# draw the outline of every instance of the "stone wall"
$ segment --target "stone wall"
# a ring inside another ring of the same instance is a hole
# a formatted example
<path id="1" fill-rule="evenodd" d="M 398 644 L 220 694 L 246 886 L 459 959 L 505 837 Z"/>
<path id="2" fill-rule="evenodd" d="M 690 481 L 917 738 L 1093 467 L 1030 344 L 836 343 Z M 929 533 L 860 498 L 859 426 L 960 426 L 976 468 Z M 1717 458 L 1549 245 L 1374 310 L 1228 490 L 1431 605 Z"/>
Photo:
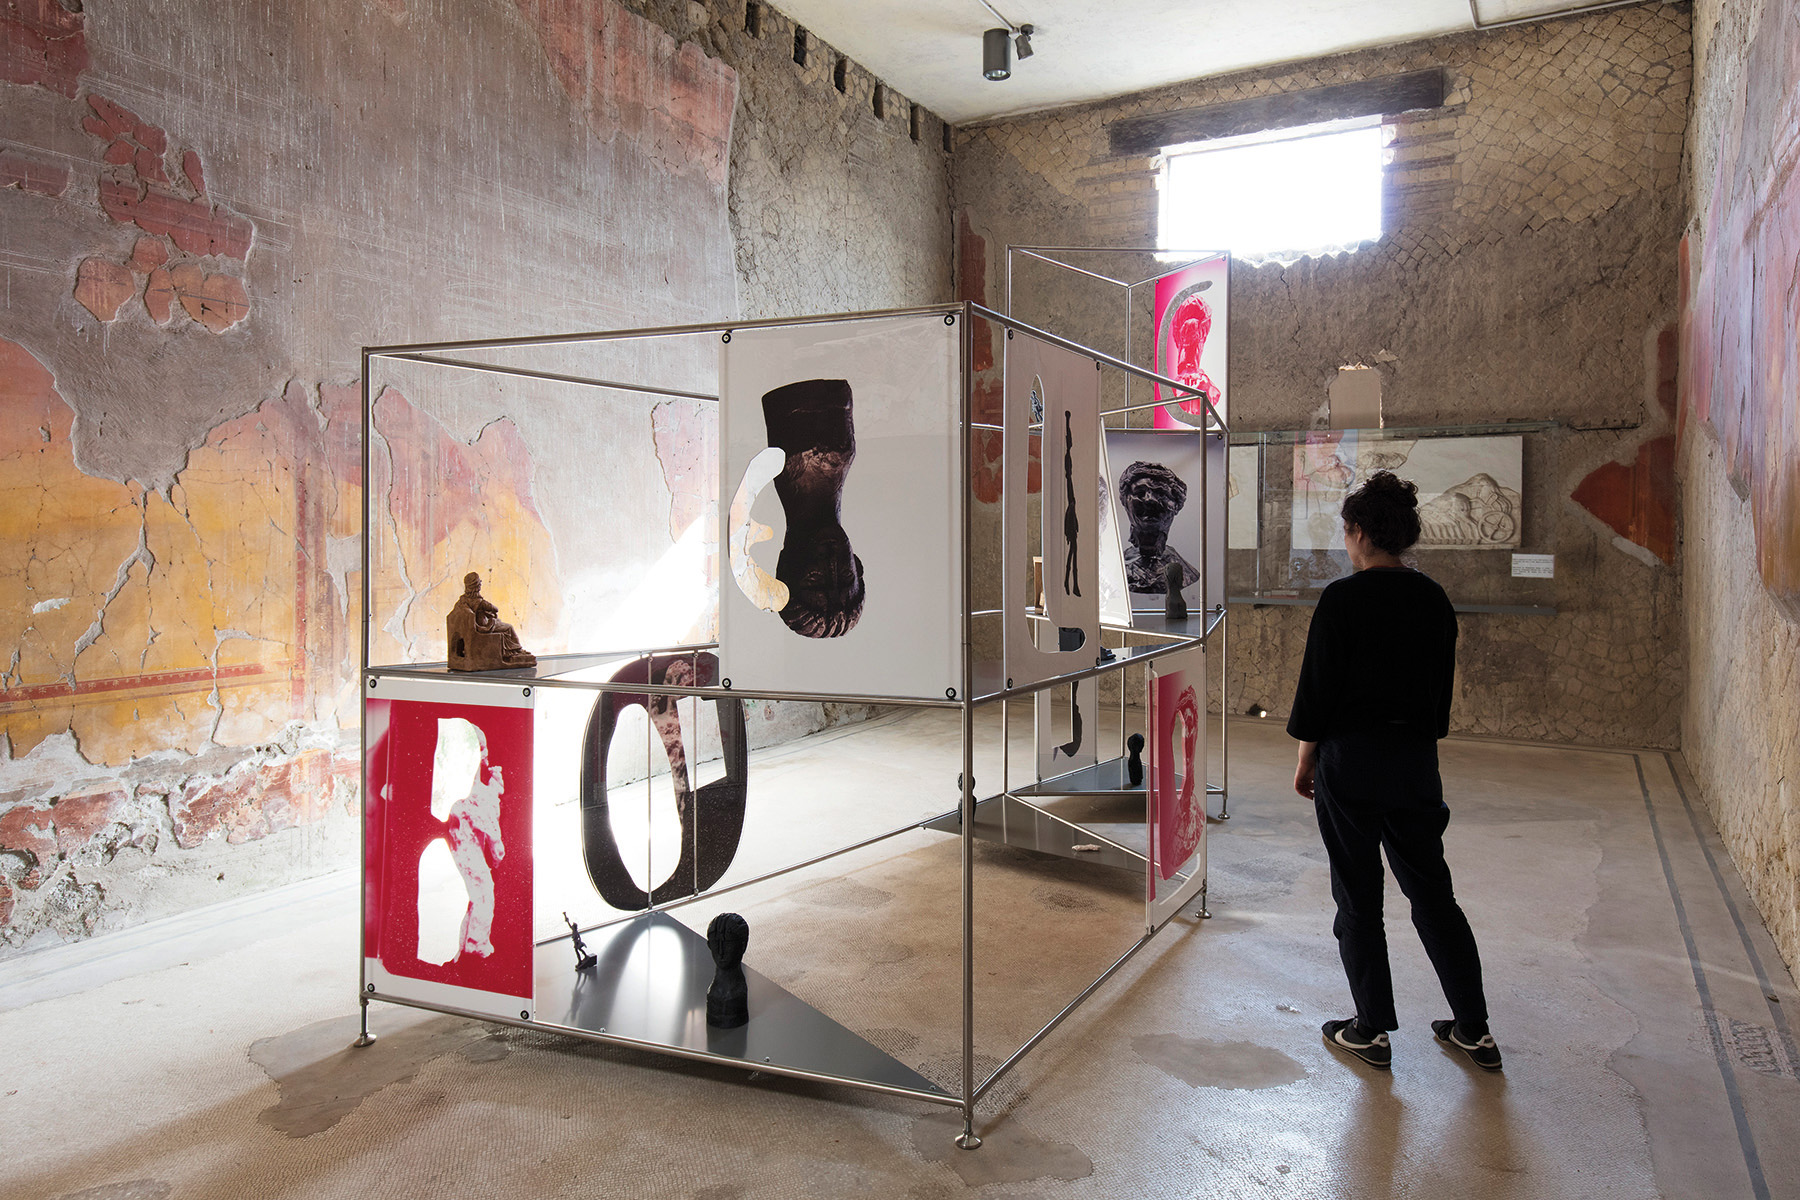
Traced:
<path id="1" fill-rule="evenodd" d="M 1387 118 L 1392 137 L 1384 237 L 1352 253 L 1232 266 L 1232 424 L 1237 430 L 1310 428 L 1321 423 L 1328 386 L 1343 365 L 1380 370 L 1387 426 L 1551 419 L 1563 423 L 1543 515 L 1554 525 L 1556 616 L 1465 615 L 1455 728 L 1494 735 L 1663 746 L 1677 743 L 1683 664 L 1671 469 L 1676 258 L 1682 206 L 1682 140 L 1691 79 L 1687 7 L 1657 2 L 1564 20 L 1445 38 L 1185 84 L 1122 99 L 959 129 L 954 170 L 960 294 L 1003 305 L 1006 245 L 1147 246 L 1156 244 L 1156 159 L 1112 156 L 1107 127 L 1115 120 L 1439 68 L 1449 76 L 1446 104 Z M 1259 702 L 1279 718 L 1289 704 L 1310 610 L 1233 606 L 1228 710 Z M 1036 290 L 1020 286 L 1014 312 L 1109 349 L 1123 340 L 1120 318 L 1068 284 Z M 989 366 L 981 393 L 989 415 L 997 412 L 996 368 Z M 1119 262 L 1120 273 L 1152 274 L 1147 260 Z"/>
<path id="2" fill-rule="evenodd" d="M 1800 34 L 1790 4 L 1710 0 L 1695 6 L 1695 97 L 1688 143 L 1692 206 L 1686 246 L 1689 302 L 1684 313 L 1683 426 L 1679 474 L 1685 548 L 1683 602 L 1689 649 L 1687 698 L 1682 720 L 1682 749 L 1702 797 L 1789 967 L 1800 964 L 1800 606 L 1781 597 L 1794 578 L 1792 561 L 1782 566 L 1781 541 L 1794 539 L 1800 428 L 1794 421 L 1800 377 L 1800 153 L 1792 135 L 1800 123 Z M 1734 309 L 1743 323 L 1727 332 L 1706 318 L 1709 306 L 1714 316 Z M 1733 259 L 1757 276 L 1754 288 L 1732 278 Z"/>
<path id="3" fill-rule="evenodd" d="M 737 0 L 324 0 L 320 3 L 20 0 L 0 13 L 0 256 L 8 304 L 0 315 L 0 530 L 11 552 L 0 569 L 0 956 L 354 864 L 361 511 L 359 346 L 940 302 L 949 293 L 949 179 L 941 122 L 889 91 L 861 70 L 816 41 L 806 67 L 793 62 L 794 28 L 766 5 L 758 37 Z M 533 493 L 533 472 L 562 450 L 531 427 L 454 428 L 396 391 L 382 429 L 489 472 L 479 493 L 383 476 L 401 545 L 520 546 L 501 606 L 522 610 L 527 580 L 568 548 L 568 516 Z M 647 411 L 617 430 L 612 449 L 632 469 L 600 474 L 598 500 L 637 518 L 613 540 L 627 569 L 666 552 L 691 504 L 709 413 L 693 405 Z M 842 715 L 759 712 L 758 740 L 790 734 Z"/>

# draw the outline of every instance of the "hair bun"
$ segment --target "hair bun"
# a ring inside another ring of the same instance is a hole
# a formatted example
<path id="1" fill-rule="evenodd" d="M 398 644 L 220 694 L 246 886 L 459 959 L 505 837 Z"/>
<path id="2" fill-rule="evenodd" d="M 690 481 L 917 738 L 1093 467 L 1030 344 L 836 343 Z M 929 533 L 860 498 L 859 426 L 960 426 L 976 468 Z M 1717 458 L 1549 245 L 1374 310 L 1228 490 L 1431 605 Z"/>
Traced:
<path id="1" fill-rule="evenodd" d="M 1390 498 L 1408 508 L 1416 508 L 1418 504 L 1417 497 L 1417 487 L 1412 481 L 1399 478 L 1389 470 L 1379 470 L 1371 475 L 1363 485 L 1368 492 Z"/>

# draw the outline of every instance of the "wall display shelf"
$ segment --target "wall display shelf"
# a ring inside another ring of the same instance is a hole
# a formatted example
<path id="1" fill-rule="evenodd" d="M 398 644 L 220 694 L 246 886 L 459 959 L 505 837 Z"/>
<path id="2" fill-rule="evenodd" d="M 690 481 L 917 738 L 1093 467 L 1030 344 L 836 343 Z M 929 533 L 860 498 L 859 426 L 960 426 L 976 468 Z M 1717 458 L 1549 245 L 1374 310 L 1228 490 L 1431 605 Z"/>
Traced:
<path id="1" fill-rule="evenodd" d="M 1553 421 L 1339 430 L 1233 431 L 1228 461 L 1227 578 L 1233 604 L 1313 606 L 1325 585 L 1351 572 L 1337 517 L 1344 494 L 1377 470 L 1388 469 L 1418 484 L 1423 537 L 1407 558 L 1443 585 L 1459 612 L 1552 616 L 1556 611 L 1555 554 L 1562 427 Z"/>
<path id="2" fill-rule="evenodd" d="M 1171 468 L 1118 506 L 1104 469 L 1114 376 L 1179 397 L 1203 396 L 1191 385 L 971 303 L 871 313 L 365 349 L 363 379 L 363 928 L 359 992 L 366 1045 L 370 1001 L 392 1002 L 792 1077 L 841 1083 L 960 1108 L 968 1148 L 982 1096 L 1187 904 L 1205 904 L 1207 665 L 1223 630 L 1222 473 L 1227 429 L 1204 400 L 1200 424 L 1156 434 L 1157 457 L 1192 465 L 1197 544 L 1164 537 L 1185 486 Z M 941 832 L 960 839 L 961 1066 L 954 1086 L 878 1048 L 801 985 L 757 971 L 755 934 L 743 964 L 750 1020 L 729 1029 L 706 1022 L 715 964 L 703 932 L 682 918 L 742 889 L 767 889 L 892 837 L 942 845 Z M 1145 882 L 1142 935 L 984 1076 L 976 1071 L 974 838 L 981 836 L 1133 871 Z M 824 704 L 939 710 L 959 723 L 960 802 L 947 813 L 930 784 L 882 779 L 812 823 L 803 806 L 834 804 L 835 788 L 797 795 L 764 760 L 758 732 Z M 536 665 L 467 673 L 448 668 L 445 623 L 471 571 L 502 622 Z M 992 438 L 1004 460 L 1002 607 L 977 611 L 972 601 L 973 463 Z M 1173 621 L 1123 597 L 1125 521 L 1141 554 L 1185 553 L 1192 616 Z M 974 344 L 980 336 L 1005 357 L 1001 421 L 974 419 Z M 1030 696 L 1038 715 L 1033 770 L 1014 781 L 1004 710 Z M 976 791 L 977 712 L 999 708 L 1000 787 Z M 1142 678 L 1142 709 L 1121 704 L 1106 731 L 1092 696 L 1100 679 Z M 1025 503 L 1028 452 L 1043 459 L 1043 502 Z M 1028 589 L 1031 556 L 1045 560 L 1043 604 Z M 618 430 L 650 430 L 651 454 Z M 1136 783 L 1126 745 L 1144 737 Z"/>

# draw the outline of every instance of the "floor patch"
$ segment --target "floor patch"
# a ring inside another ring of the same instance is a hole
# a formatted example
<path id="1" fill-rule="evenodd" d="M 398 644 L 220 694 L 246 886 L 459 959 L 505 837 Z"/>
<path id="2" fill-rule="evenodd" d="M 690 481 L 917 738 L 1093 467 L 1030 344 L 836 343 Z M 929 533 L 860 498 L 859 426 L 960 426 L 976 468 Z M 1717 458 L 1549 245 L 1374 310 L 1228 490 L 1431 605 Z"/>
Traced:
<path id="1" fill-rule="evenodd" d="M 1093 1161 L 1075 1145 L 1043 1139 L 1015 1121 L 1006 1121 L 986 1136 L 980 1149 L 963 1150 L 954 1141 L 962 1129 L 961 1111 L 945 1111 L 922 1116 L 913 1122 L 912 1139 L 915 1150 L 926 1160 L 950 1166 L 968 1187 L 1007 1183 L 1019 1183 L 1048 1178 L 1072 1181 L 1093 1175 Z"/>
<path id="2" fill-rule="evenodd" d="M 147 1179 L 106 1184 L 58 1196 L 53 1200 L 164 1200 L 171 1195 L 171 1185 L 163 1181 Z"/>
<path id="3" fill-rule="evenodd" d="M 375 1044 L 359 1049 L 351 1045 L 359 1030 L 359 1018 L 354 1014 L 313 1023 L 286 1034 L 256 1040 L 248 1054 L 279 1087 L 280 1101 L 259 1113 L 258 1121 L 294 1138 L 308 1137 L 331 1127 L 371 1095 L 392 1084 L 412 1078 L 423 1065 L 446 1054 L 462 1050 L 471 1061 L 486 1061 L 471 1045 L 485 1041 L 487 1030 L 477 1022 L 447 1017 L 429 1019 L 388 1033 L 380 1033 Z"/>
<path id="4" fill-rule="evenodd" d="M 1132 1038 L 1132 1048 L 1141 1060 L 1195 1087 L 1255 1090 L 1277 1087 L 1298 1081 L 1306 1076 L 1306 1070 L 1295 1060 L 1278 1050 L 1245 1042 L 1217 1042 L 1168 1034 L 1145 1034 Z"/>

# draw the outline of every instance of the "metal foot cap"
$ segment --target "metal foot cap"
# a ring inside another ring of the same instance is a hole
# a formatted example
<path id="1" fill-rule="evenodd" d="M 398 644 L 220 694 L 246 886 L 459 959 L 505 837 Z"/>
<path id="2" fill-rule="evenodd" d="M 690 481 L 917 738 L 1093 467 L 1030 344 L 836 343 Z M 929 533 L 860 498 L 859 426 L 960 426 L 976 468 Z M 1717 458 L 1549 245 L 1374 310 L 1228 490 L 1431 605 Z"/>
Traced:
<path id="1" fill-rule="evenodd" d="M 982 1139 L 970 1130 L 965 1130 L 965 1132 L 957 1136 L 955 1140 L 957 1146 L 966 1150 L 973 1150 L 979 1148 L 982 1144 Z"/>
<path id="2" fill-rule="evenodd" d="M 363 1032 L 354 1040 L 352 1044 L 354 1048 L 364 1048 L 371 1045 L 377 1041 L 377 1035 L 370 1032 Z"/>

